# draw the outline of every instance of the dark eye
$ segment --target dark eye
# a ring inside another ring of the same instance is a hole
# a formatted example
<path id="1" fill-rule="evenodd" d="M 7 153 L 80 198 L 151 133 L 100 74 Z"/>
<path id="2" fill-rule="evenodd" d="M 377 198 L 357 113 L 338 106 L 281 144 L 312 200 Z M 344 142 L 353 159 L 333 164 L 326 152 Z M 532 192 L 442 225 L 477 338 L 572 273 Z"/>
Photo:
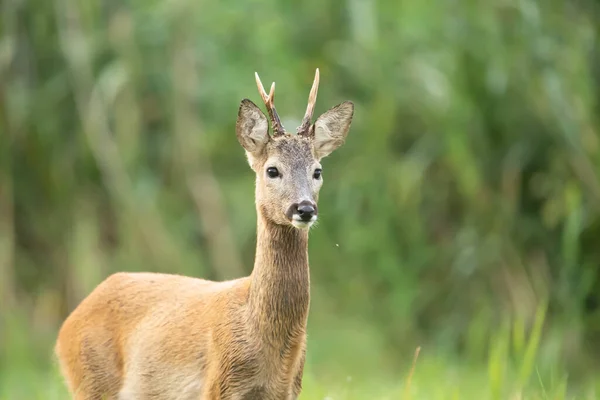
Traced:
<path id="1" fill-rule="evenodd" d="M 268 167 L 266 171 L 268 176 L 271 178 L 275 178 L 279 176 L 279 172 L 277 168 L 273 167 Z"/>
<path id="2" fill-rule="evenodd" d="M 320 169 L 316 169 L 313 174 L 313 178 L 315 179 L 319 179 L 321 178 L 322 170 Z"/>

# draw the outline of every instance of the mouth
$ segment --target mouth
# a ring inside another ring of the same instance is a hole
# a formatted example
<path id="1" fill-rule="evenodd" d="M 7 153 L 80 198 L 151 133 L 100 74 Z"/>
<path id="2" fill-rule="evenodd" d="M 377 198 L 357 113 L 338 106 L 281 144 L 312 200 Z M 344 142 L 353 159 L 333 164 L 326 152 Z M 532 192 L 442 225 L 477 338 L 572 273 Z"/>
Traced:
<path id="1" fill-rule="evenodd" d="M 291 224 L 296 228 L 301 229 L 308 229 L 315 223 L 317 219 L 316 215 L 310 216 L 312 217 L 308 220 L 303 220 L 300 216 L 296 214 L 292 216 Z"/>

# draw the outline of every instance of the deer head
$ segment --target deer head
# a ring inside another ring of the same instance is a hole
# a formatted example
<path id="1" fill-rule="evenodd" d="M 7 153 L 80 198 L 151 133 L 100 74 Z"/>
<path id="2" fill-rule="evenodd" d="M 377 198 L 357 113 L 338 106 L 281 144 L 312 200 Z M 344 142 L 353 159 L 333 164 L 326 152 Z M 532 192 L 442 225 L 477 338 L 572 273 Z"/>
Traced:
<path id="1" fill-rule="evenodd" d="M 254 74 L 258 89 L 266 107 L 272 127 L 273 134 L 269 135 L 269 126 L 265 114 L 251 101 L 247 99 L 242 100 L 238 113 L 236 132 L 238 140 L 245 150 L 250 165 L 256 174 L 256 202 L 258 211 L 269 220 L 280 225 L 291 225 L 297 228 L 308 229 L 317 219 L 317 206 L 318 194 L 323 182 L 321 160 L 343 144 L 350 128 L 354 110 L 354 104 L 348 101 L 335 106 L 317 118 L 313 125 L 311 121 L 316 101 L 319 82 L 319 71 L 317 68 L 305 115 L 295 134 L 286 132 L 280 120 L 274 105 L 275 83 L 272 84 L 269 94 L 266 93 L 258 75 Z"/>

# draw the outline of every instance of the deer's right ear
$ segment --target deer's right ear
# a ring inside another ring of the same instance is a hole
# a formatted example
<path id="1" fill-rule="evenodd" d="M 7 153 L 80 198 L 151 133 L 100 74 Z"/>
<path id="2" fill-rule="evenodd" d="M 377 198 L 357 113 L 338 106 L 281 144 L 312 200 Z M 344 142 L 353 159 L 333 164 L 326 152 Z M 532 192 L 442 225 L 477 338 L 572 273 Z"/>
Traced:
<path id="1" fill-rule="evenodd" d="M 266 117 L 262 111 L 249 99 L 244 99 L 240 104 L 236 126 L 236 134 L 239 142 L 242 146 L 250 155 L 255 156 L 259 155 L 264 149 L 269 140 L 268 127 L 268 122 Z"/>

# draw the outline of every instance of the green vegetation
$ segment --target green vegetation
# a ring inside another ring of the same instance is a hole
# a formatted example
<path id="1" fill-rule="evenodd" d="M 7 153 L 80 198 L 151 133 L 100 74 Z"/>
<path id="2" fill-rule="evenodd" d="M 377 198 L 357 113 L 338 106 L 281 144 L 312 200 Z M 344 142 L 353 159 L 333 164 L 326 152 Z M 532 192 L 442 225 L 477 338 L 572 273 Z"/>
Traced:
<path id="1" fill-rule="evenodd" d="M 233 132 L 240 99 L 248 97 L 260 103 L 253 76 L 257 70 L 266 86 L 277 81 L 277 108 L 288 130 L 299 125 L 316 66 L 322 74 L 315 116 L 346 99 L 355 101 L 356 113 L 347 143 L 323 162 L 325 183 L 320 195 L 320 225 L 312 232 L 310 246 L 312 290 L 308 361 L 303 399 L 595 399 L 600 388 L 600 280 L 600 178 L 598 6 L 590 0 L 572 2 L 520 0 L 488 1 L 307 0 L 302 2 L 185 0 L 155 1 L 33 0 L 1 2 L 0 11 L 0 399 L 67 399 L 52 360 L 52 346 L 60 322 L 94 286 L 112 272 L 145 270 L 187 274 L 221 280 L 249 274 L 255 250 L 254 177 Z M 422 349 L 410 380 L 415 348 Z"/>

